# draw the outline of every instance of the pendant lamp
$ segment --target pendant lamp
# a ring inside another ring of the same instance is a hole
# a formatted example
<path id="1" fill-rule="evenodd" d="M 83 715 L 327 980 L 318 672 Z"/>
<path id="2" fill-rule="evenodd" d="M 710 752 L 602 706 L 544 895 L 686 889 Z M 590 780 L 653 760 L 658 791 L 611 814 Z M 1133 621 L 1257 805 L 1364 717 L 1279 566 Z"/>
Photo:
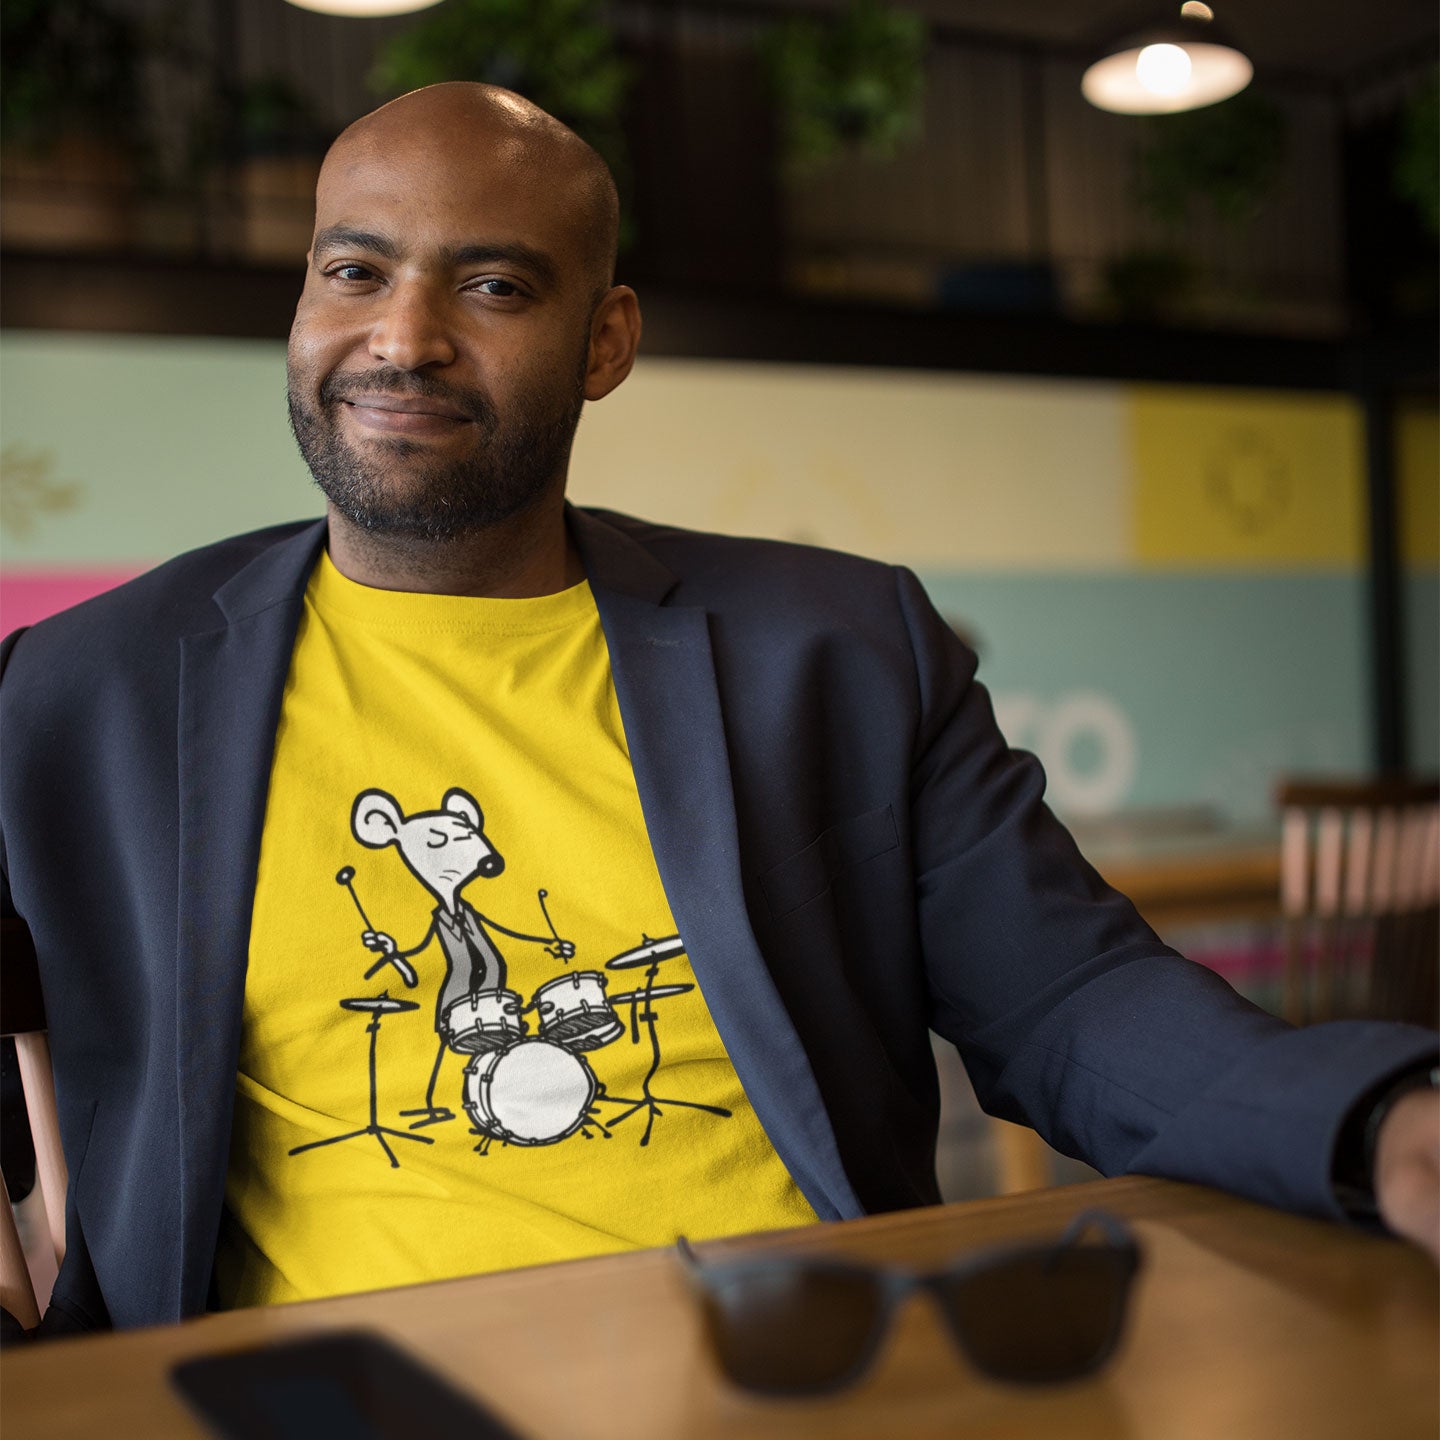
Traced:
<path id="1" fill-rule="evenodd" d="M 1212 8 L 1200 0 L 1185 0 L 1184 4 L 1167 8 L 1151 22 L 1129 30 L 1106 45 L 1084 74 L 1081 87 L 1085 98 L 1100 109 L 1123 114 L 1164 114 L 1197 109 L 1229 98 L 1249 85 L 1254 70 L 1250 61 L 1217 23 Z"/>
<path id="2" fill-rule="evenodd" d="M 357 17 L 382 17 L 414 12 L 438 4 L 441 0 L 288 0 L 294 6 L 311 11 L 331 15 Z"/>

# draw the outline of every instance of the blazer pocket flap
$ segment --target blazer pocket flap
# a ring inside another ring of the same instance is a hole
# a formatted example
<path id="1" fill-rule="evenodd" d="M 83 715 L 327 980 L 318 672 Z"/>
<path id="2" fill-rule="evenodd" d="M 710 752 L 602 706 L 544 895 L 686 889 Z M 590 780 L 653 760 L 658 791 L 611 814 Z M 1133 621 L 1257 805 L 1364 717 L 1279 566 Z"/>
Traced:
<path id="1" fill-rule="evenodd" d="M 826 830 L 802 850 L 764 872 L 759 879 L 772 915 L 779 918 L 807 904 L 822 895 L 842 871 L 870 860 L 897 847 L 899 842 L 891 806 L 887 805 L 839 822 Z"/>

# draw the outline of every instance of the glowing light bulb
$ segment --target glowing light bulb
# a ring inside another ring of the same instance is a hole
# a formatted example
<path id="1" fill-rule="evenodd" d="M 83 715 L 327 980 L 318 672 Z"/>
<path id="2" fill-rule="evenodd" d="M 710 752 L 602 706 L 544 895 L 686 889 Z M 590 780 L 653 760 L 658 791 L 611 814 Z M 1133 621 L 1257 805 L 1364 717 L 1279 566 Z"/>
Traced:
<path id="1" fill-rule="evenodd" d="M 381 17 L 413 12 L 436 5 L 441 0 L 289 0 L 298 8 L 330 15 L 354 17 Z"/>
<path id="2" fill-rule="evenodd" d="M 1136 78 L 1145 90 L 1157 96 L 1177 96 L 1184 92 L 1190 83 L 1192 68 L 1191 58 L 1184 48 L 1173 44 L 1160 43 L 1145 46 L 1140 52 L 1135 63 Z"/>

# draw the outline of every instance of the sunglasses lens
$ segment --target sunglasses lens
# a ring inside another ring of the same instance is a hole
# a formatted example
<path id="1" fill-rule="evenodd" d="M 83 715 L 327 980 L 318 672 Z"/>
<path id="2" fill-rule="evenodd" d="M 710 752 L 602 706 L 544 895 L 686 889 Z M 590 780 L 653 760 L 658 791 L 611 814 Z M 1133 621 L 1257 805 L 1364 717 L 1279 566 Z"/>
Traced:
<path id="1" fill-rule="evenodd" d="M 744 1388 L 778 1394 L 823 1391 L 845 1380 L 864 1359 L 882 1315 L 880 1289 L 871 1276 L 778 1268 L 707 1276 L 704 1309 L 707 1329 L 722 1369 L 734 1383 Z"/>
<path id="2" fill-rule="evenodd" d="M 1132 1270 L 1123 1253 L 1097 1246 L 1074 1245 L 1052 1251 L 1009 1257 L 984 1270 L 941 1282 L 939 1287 L 951 1326 L 978 1368 L 998 1379 L 1017 1382 L 1059 1381 L 1080 1376 L 1097 1368 L 1111 1353 L 1120 1333 Z"/>

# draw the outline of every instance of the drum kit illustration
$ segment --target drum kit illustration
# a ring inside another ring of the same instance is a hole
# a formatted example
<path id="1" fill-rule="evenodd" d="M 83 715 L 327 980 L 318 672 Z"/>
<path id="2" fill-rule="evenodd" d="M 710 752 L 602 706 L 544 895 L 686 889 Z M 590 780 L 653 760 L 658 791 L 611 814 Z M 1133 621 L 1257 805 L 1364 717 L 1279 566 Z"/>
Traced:
<path id="1" fill-rule="evenodd" d="M 655 1121 L 672 1105 L 729 1118 L 729 1109 L 655 1094 L 650 1088 L 662 1059 L 657 1003 L 693 991 L 694 983 L 655 984 L 663 962 L 687 953 L 678 934 L 654 940 L 642 935 L 642 944 L 607 961 L 606 970 L 645 969 L 643 986 L 609 996 L 607 975 L 599 971 L 573 971 L 541 984 L 527 1006 L 519 992 L 507 989 L 468 994 L 448 1005 L 442 1020 L 448 1048 L 469 1058 L 464 1071 L 463 1104 L 479 1142 L 473 1148 L 483 1156 L 496 1140 L 507 1146 L 531 1147 L 555 1144 L 578 1132 L 589 1140 L 594 1130 L 607 1140 L 616 1126 L 644 1110 L 647 1118 L 640 1146 L 649 1144 Z M 431 1138 L 379 1125 L 377 1117 L 376 1050 L 382 1016 L 418 1008 L 415 1002 L 390 998 L 387 990 L 378 996 L 341 999 L 341 1009 L 369 1014 L 369 1125 L 293 1148 L 290 1155 L 372 1134 L 396 1169 L 400 1165 L 386 1136 L 432 1144 Z M 633 1044 L 642 1044 L 642 1026 L 652 1054 L 638 1097 L 609 1095 L 585 1057 L 629 1033 Z M 606 1121 L 598 1117 L 601 1102 L 625 1107 Z M 535 1016 L 535 1034 L 531 1034 L 527 1016 Z M 628 1024 L 618 1007 L 628 1006 Z"/>

